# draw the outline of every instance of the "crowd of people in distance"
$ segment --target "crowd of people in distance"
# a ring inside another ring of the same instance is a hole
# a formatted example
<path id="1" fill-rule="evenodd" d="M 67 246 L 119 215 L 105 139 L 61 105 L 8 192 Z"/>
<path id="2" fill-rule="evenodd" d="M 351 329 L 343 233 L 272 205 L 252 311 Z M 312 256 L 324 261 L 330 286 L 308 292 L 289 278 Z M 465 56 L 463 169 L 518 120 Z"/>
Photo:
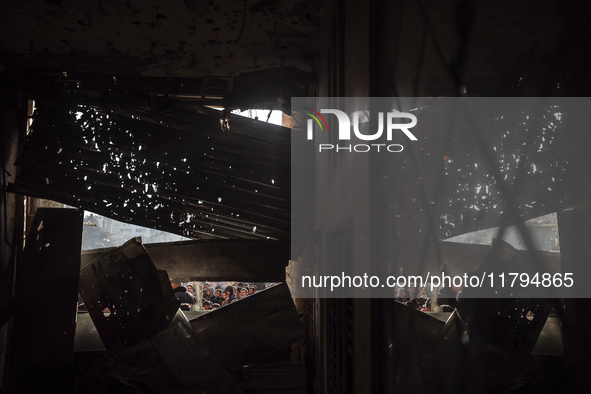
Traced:
<path id="1" fill-rule="evenodd" d="M 241 282 L 237 284 L 226 284 L 218 283 L 215 288 L 208 283 L 203 284 L 205 287 L 202 294 L 203 306 L 203 310 L 216 309 L 225 306 L 233 302 L 247 297 L 256 293 L 258 289 L 256 285 Z"/>
<path id="2" fill-rule="evenodd" d="M 191 285 L 184 286 L 179 283 L 173 283 L 171 284 L 175 298 L 181 302 L 181 310 L 190 310 L 190 306 L 195 304 L 197 300 L 195 295 L 193 286 Z"/>
<path id="3" fill-rule="evenodd" d="M 181 303 L 181 310 L 211 310 L 220 308 L 234 302 L 255 294 L 258 290 L 267 287 L 266 283 L 222 282 L 193 282 L 189 283 L 173 283 L 172 286 L 174 295 Z M 198 291 L 202 297 L 196 296 Z M 197 302 L 200 298 L 201 302 Z"/>
<path id="4" fill-rule="evenodd" d="M 436 299 L 434 296 L 426 287 L 402 287 L 397 290 L 395 300 L 415 309 L 427 312 L 433 312 L 437 305 L 439 310 L 443 312 L 449 312 L 454 311 L 463 289 L 452 286 L 439 288 Z"/>

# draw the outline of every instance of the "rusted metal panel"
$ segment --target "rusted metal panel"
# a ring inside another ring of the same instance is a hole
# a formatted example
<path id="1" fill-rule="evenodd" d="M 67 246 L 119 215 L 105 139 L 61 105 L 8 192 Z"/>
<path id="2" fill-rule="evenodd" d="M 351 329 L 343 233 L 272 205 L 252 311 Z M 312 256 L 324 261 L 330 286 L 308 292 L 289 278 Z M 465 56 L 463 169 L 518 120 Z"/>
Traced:
<path id="1" fill-rule="evenodd" d="M 139 239 L 132 239 L 123 245 L 104 254 L 80 270 L 80 293 L 85 303 L 104 344 L 109 351 L 117 352 L 146 340 L 166 328 L 175 314 L 179 304 L 172 294 L 172 289 L 166 273 L 155 268 Z"/>
<path id="2" fill-rule="evenodd" d="M 258 358 L 286 347 L 304 337 L 304 332 L 288 288 L 286 284 L 281 284 L 259 292 L 254 295 L 233 303 L 192 320 L 191 325 L 200 338 L 205 342 L 220 361 L 227 369 L 232 370 L 253 362 Z"/>
<path id="3" fill-rule="evenodd" d="M 8 370 L 8 386 L 12 392 L 34 392 L 42 390 L 48 392 L 72 392 L 75 386 L 75 371 L 73 364 L 75 326 L 83 216 L 81 211 L 72 209 L 40 208 L 36 212 L 21 259 L 16 267 L 15 297 L 17 304 L 10 331 Z"/>
<path id="4" fill-rule="evenodd" d="M 180 309 L 175 315 L 170 325 L 164 330 L 149 340 L 151 344 L 165 361 L 172 372 L 185 389 L 202 389 L 208 392 L 239 393 L 243 392 L 235 381 L 222 366 L 217 358 L 199 336 L 192 329 L 190 324 Z"/>
<path id="5" fill-rule="evenodd" d="M 80 291 L 100 337 L 107 350 L 118 355 L 115 359 L 110 357 L 85 371 L 82 379 L 84 387 L 92 386 L 93 379 L 103 383 L 109 379 L 143 381 L 153 387 L 165 390 L 178 389 L 217 392 L 241 393 L 244 384 L 239 373 L 231 376 L 230 371 L 236 372 L 243 366 L 285 349 L 303 337 L 303 331 L 288 288 L 286 284 L 275 286 L 194 319 L 191 324 L 178 308 L 179 304 L 174 298 L 166 271 L 158 271 L 140 240 L 136 238 L 103 254 L 82 268 Z M 79 330 L 88 338 L 79 338 L 78 349 L 88 352 L 101 351 L 95 334 L 86 318 L 86 325 Z M 244 251 L 239 246 L 249 248 L 249 244 L 242 244 L 227 253 L 213 253 L 212 249 L 202 248 L 201 254 L 212 253 L 213 259 L 227 256 L 238 258 Z M 161 384 L 154 377 L 161 373 L 166 379 Z M 261 259 L 265 248 L 260 247 L 260 256 L 250 256 Z M 184 258 L 191 258 L 190 249 L 185 251 Z M 287 251 L 286 244 L 279 249 L 284 255 Z M 145 380 L 147 370 L 152 377 Z M 298 386 L 305 387 L 305 378 Z M 161 244 L 158 251 L 165 251 Z"/>
<path id="6" fill-rule="evenodd" d="M 159 391 L 206 390 L 210 392 L 232 392 L 237 389 L 231 381 L 228 388 L 223 386 L 231 378 L 246 392 L 306 392 L 307 383 L 304 364 L 289 362 L 290 349 L 280 352 L 275 351 L 267 357 L 254 359 L 226 374 L 225 369 L 218 369 L 224 360 L 207 343 L 203 342 L 185 323 L 184 313 L 180 310 L 170 326 L 152 339 L 130 348 L 116 356 L 105 357 L 82 369 L 81 386 L 84 390 L 90 386 L 109 386 L 114 379 L 130 383 L 140 381 L 152 388 Z M 88 322 L 84 329 L 77 332 L 80 337 L 78 351 L 89 352 L 100 350 L 93 345 L 101 341 L 97 333 L 91 329 L 92 323 L 86 314 L 82 314 L 80 320 Z M 243 343 L 235 349 L 235 354 L 226 357 L 239 357 L 249 347 L 250 335 L 241 331 Z M 222 383 L 212 382 L 212 369 L 214 375 L 218 376 Z M 259 327 L 262 332 L 269 332 L 264 322 Z M 207 313 L 211 316 L 216 311 Z"/>
<path id="7" fill-rule="evenodd" d="M 172 281 L 206 280 L 213 281 L 231 280 L 253 282 L 283 282 L 285 278 L 285 268 L 289 261 L 289 244 L 283 241 L 237 240 L 205 240 L 203 241 L 188 241 L 168 243 L 146 244 L 144 246 L 157 269 L 165 270 Z M 94 259 L 111 249 L 107 248 L 82 252 L 82 267 Z"/>
<path id="8" fill-rule="evenodd" d="M 234 302 L 220 309 L 208 312 L 190 321 L 192 328 L 198 336 L 199 340 L 205 343 L 221 364 L 229 370 L 239 371 L 244 365 L 249 365 L 264 357 L 279 351 L 301 339 L 304 335 L 298 314 L 291 299 L 287 285 L 283 284 L 259 292 L 243 300 Z M 77 351 L 91 351 L 104 350 L 93 324 L 85 314 L 80 314 L 81 325 L 77 330 Z"/>

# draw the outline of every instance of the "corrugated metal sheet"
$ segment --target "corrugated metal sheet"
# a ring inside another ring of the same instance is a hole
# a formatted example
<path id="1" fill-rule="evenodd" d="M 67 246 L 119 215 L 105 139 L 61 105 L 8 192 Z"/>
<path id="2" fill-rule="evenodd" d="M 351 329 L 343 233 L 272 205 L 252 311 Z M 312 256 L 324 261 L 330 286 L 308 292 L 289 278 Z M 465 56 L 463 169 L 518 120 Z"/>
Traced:
<path id="1" fill-rule="evenodd" d="M 28 135 L 24 150 L 17 163 L 22 169 L 11 191 L 54 200 L 95 212 L 117 220 L 159 229 L 197 239 L 202 238 L 288 239 L 290 224 L 290 142 L 289 129 L 233 115 L 229 117 L 229 131 L 223 132 L 220 126 L 220 111 L 178 103 L 171 112 L 158 114 L 123 106 L 92 107 L 62 102 L 38 106 L 34 119 L 32 132 Z"/>

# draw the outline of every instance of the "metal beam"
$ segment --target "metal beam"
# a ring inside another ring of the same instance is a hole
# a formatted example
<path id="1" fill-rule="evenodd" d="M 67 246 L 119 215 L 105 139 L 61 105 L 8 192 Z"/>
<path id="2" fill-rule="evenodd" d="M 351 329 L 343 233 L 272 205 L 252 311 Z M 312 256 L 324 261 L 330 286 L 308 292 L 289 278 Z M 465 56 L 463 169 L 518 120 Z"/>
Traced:
<path id="1" fill-rule="evenodd" d="M 181 242 L 148 244 L 144 245 L 157 269 L 167 271 L 169 278 L 174 281 L 207 280 L 211 281 L 230 280 L 253 282 L 285 282 L 285 268 L 289 261 L 289 246 L 288 242 L 278 241 L 241 240 L 209 240 L 207 241 L 186 241 Z M 87 250 L 82 252 L 82 266 L 84 266 L 110 249 Z"/>

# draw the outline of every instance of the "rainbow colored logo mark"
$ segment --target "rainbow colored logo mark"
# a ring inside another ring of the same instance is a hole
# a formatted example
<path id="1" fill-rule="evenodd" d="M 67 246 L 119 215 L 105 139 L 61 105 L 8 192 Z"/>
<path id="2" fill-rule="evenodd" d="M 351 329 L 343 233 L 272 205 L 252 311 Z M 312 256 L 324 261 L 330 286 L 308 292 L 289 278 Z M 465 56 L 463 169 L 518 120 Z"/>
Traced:
<path id="1" fill-rule="evenodd" d="M 323 122 L 325 127 L 326 127 L 328 133 L 328 127 L 326 122 L 323 116 L 318 112 L 308 107 L 302 107 L 305 109 L 313 112 L 314 113 L 304 112 L 308 115 L 314 119 L 319 126 L 322 132 L 323 128 L 322 124 Z M 322 121 L 322 123 L 320 122 L 319 117 Z"/>

